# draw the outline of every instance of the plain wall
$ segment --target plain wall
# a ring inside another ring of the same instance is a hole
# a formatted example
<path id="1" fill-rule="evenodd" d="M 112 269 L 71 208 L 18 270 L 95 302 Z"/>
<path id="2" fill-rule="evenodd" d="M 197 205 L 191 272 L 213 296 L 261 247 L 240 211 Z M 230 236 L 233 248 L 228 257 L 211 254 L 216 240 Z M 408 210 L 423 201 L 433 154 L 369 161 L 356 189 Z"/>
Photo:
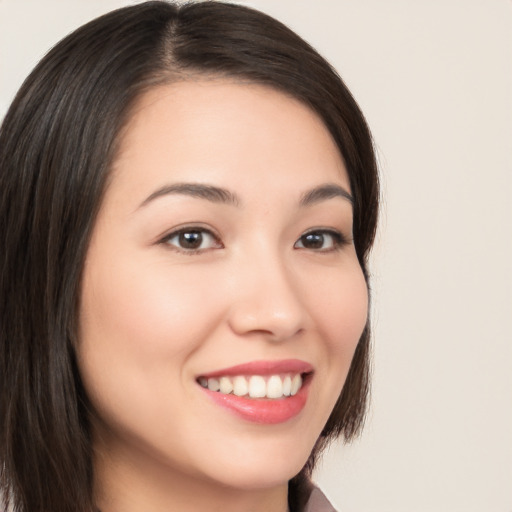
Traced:
<path id="1" fill-rule="evenodd" d="M 374 134 L 381 166 L 384 198 L 379 240 L 373 258 L 374 373 L 372 406 L 364 436 L 353 445 L 332 447 L 316 479 L 341 512 L 512 512 L 512 83 L 512 2 L 508 0 L 254 0 L 247 3 L 281 19 L 314 45 L 339 71 L 365 113 Z M 26 75 L 50 46 L 82 23 L 113 8 L 134 3 L 124 0 L 0 0 L 0 118 Z"/>

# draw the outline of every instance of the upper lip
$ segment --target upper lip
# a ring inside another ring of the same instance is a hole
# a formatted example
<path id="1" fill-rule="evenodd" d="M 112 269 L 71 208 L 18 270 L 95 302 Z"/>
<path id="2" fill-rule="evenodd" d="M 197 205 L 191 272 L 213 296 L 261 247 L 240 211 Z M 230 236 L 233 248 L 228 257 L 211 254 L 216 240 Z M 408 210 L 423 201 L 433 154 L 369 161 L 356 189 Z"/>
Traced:
<path id="1" fill-rule="evenodd" d="M 253 375 L 268 375 L 285 374 L 289 373 L 294 374 L 300 373 L 301 374 L 313 372 L 313 366 L 309 363 L 296 359 L 288 359 L 284 360 L 261 360 L 244 363 L 222 369 L 216 370 L 200 375 L 200 377 L 209 378 L 224 376 Z"/>

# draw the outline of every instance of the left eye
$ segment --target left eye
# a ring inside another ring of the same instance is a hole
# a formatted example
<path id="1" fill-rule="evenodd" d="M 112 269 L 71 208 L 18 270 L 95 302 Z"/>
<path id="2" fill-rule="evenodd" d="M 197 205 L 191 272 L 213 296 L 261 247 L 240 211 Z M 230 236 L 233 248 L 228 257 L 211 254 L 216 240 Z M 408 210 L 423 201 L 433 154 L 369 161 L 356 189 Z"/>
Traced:
<path id="1" fill-rule="evenodd" d="M 176 248 L 184 252 L 192 252 L 205 250 L 222 247 L 222 245 L 217 237 L 209 231 L 204 229 L 195 229 L 187 228 L 170 234 L 166 236 L 163 242 Z"/>
<path id="2" fill-rule="evenodd" d="M 316 231 L 312 231 L 304 234 L 297 240 L 293 248 L 306 249 L 320 251 L 328 251 L 338 249 L 343 243 L 343 237 L 339 232 L 323 230 Z"/>

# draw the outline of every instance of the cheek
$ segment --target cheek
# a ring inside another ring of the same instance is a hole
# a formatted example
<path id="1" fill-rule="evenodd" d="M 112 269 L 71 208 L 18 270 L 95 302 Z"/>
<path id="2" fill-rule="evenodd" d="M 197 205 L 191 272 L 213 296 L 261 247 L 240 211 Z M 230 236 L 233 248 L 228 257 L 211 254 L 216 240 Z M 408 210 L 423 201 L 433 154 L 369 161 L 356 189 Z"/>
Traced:
<path id="1" fill-rule="evenodd" d="M 186 386 L 188 362 L 222 317 L 218 300 L 213 300 L 217 289 L 205 272 L 174 268 L 162 257 L 140 259 L 132 253 L 129 257 L 118 257 L 115 265 L 105 265 L 105 261 L 114 261 L 101 254 L 92 253 L 85 268 L 81 298 L 78 361 L 84 385 L 94 408 L 103 420 L 122 429 L 127 425 L 135 425 L 139 432 L 150 431 L 157 425 L 174 425 L 174 415 L 170 414 L 163 423 L 162 404 L 172 403 L 177 407 L 187 398 L 190 388 Z"/>
<path id="2" fill-rule="evenodd" d="M 311 289 L 308 295 L 308 306 L 313 327 L 313 339 L 308 339 L 309 347 L 313 347 L 318 370 L 312 382 L 309 404 L 311 408 L 308 435 L 312 446 L 331 414 L 345 383 L 353 359 L 354 353 L 367 321 L 368 309 L 368 291 L 362 271 L 356 259 L 338 268 L 328 268 L 315 274 L 315 287 Z"/>
<path id="3" fill-rule="evenodd" d="M 316 327 L 319 332 L 319 337 L 323 342 L 319 357 L 322 376 L 322 386 L 312 389 L 313 394 L 321 412 L 317 414 L 319 428 L 322 428 L 332 411 L 345 383 L 357 345 L 367 322 L 368 310 L 368 295 L 367 286 L 361 268 L 354 264 L 349 271 L 337 274 L 331 273 L 331 278 L 324 281 L 323 286 L 325 293 L 319 293 L 315 301 L 317 316 Z"/>
<path id="4" fill-rule="evenodd" d="M 117 262 L 115 268 L 90 265 L 95 271 L 85 272 L 81 312 L 81 338 L 84 342 L 100 346 L 109 351 L 120 351 L 127 356 L 131 355 L 140 362 L 151 359 L 155 354 L 174 356 L 185 350 L 193 350 L 194 346 L 217 318 L 215 306 L 218 302 L 209 298 L 213 288 L 201 273 L 176 272 L 173 268 L 163 269 L 162 261 L 139 261 L 133 258 L 126 261 L 121 260 Z M 202 304 L 201 309 L 202 322 L 198 322 L 198 304 Z"/>
<path id="5" fill-rule="evenodd" d="M 314 299 L 316 304 L 315 308 L 318 315 L 317 327 L 321 332 L 321 336 L 326 341 L 330 354 L 341 356 L 345 362 L 348 356 L 352 356 L 366 324 L 368 313 L 368 289 L 362 271 L 359 266 L 354 266 L 350 270 L 325 280 L 323 288 L 324 293 L 320 293 Z"/>

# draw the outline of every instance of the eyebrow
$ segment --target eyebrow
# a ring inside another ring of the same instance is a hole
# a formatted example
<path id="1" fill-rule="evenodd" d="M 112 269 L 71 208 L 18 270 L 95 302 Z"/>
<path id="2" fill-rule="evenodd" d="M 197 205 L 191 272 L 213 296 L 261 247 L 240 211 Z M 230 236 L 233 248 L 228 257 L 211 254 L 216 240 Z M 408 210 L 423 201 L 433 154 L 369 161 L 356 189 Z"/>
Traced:
<path id="1" fill-rule="evenodd" d="M 158 198 L 168 195 L 186 195 L 207 200 L 211 202 L 236 206 L 240 206 L 241 202 L 236 194 L 224 188 L 211 185 L 196 183 L 178 183 L 164 186 L 152 193 L 140 204 L 139 209 Z M 324 184 L 305 192 L 302 196 L 299 202 L 299 207 L 308 207 L 323 201 L 338 197 L 348 200 L 352 205 L 354 202 L 352 195 L 341 186 L 334 184 Z"/>
<path id="2" fill-rule="evenodd" d="M 143 207 L 152 201 L 162 196 L 175 194 L 180 195 L 186 195 L 203 199 L 216 203 L 227 204 L 237 206 L 239 206 L 240 201 L 236 194 L 226 189 L 219 187 L 210 185 L 194 183 L 178 183 L 165 186 L 155 191 L 143 201 L 139 207 Z"/>
<path id="3" fill-rule="evenodd" d="M 301 207 L 307 207 L 329 199 L 339 197 L 348 200 L 353 206 L 354 200 L 351 194 L 341 186 L 334 184 L 326 184 L 314 188 L 311 190 L 304 193 L 299 203 Z"/>

